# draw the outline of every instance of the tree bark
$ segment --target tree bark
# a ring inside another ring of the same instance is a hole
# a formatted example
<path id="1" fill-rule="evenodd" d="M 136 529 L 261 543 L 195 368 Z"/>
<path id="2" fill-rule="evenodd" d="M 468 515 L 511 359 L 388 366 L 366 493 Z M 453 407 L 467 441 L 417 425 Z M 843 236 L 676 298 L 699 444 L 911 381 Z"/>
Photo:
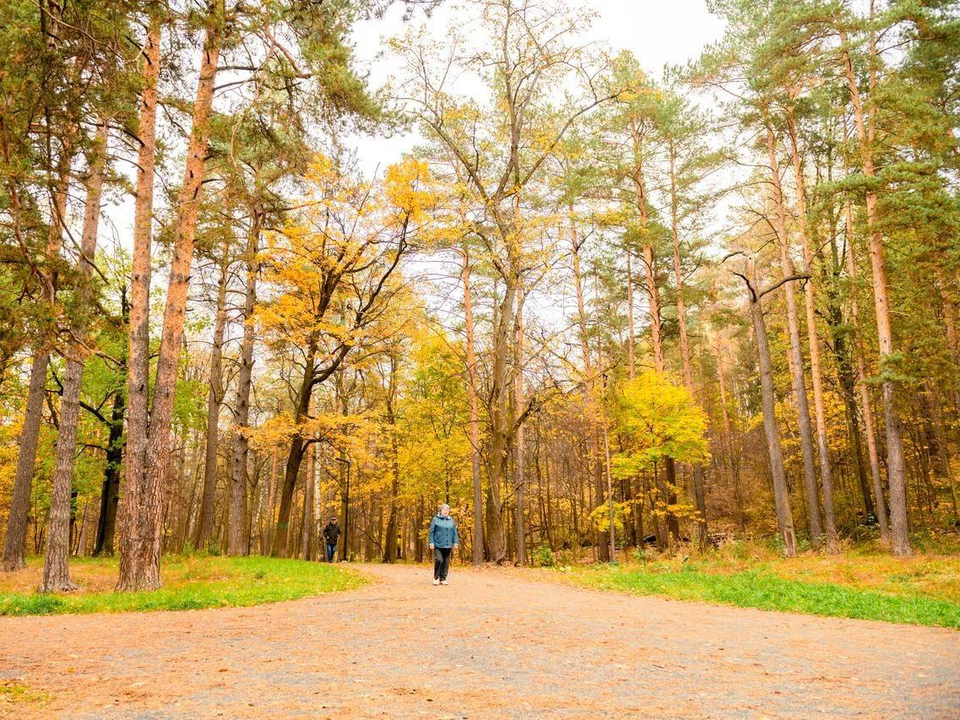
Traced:
<path id="1" fill-rule="evenodd" d="M 0 571 L 14 571 L 25 567 L 25 546 L 30 507 L 30 498 L 36 459 L 50 349 L 41 339 L 35 347 L 19 442 L 19 449 Z M 42 273 L 42 299 L 50 305 L 51 313 L 56 299 L 57 269 L 60 259 L 71 167 L 75 149 L 75 130 L 70 130 L 65 138 L 57 168 L 57 181 L 51 190 L 50 221 L 45 252 L 45 268 Z"/>
<path id="2" fill-rule="evenodd" d="M 808 343 L 810 355 L 810 368 L 812 381 L 820 476 L 823 495 L 824 523 L 827 551 L 831 553 L 839 552 L 833 492 L 832 467 L 827 432 L 823 392 L 820 348 L 816 322 L 815 304 L 816 282 L 813 276 L 813 255 L 808 231 L 805 181 L 798 144 L 796 125 L 792 105 L 788 110 L 787 121 L 794 178 L 797 189 L 797 205 L 798 223 L 804 262 L 804 273 L 808 275 L 804 295 Z"/>
<path id="3" fill-rule="evenodd" d="M 483 496 L 481 474 L 480 442 L 474 328 L 471 287 L 469 251 L 465 243 L 462 250 L 463 262 L 461 276 L 464 287 L 464 307 L 466 342 L 466 358 L 467 388 L 469 403 L 469 438 L 471 446 L 471 462 L 473 497 L 473 546 L 472 551 L 473 563 L 478 566 L 482 564 L 484 539 L 483 526 Z"/>
<path id="4" fill-rule="evenodd" d="M 385 405 L 387 423 L 390 435 L 391 455 L 391 484 L 390 488 L 388 521 L 386 527 L 383 557 L 384 563 L 394 563 L 397 559 L 397 544 L 400 479 L 399 456 L 394 402 L 397 390 L 397 358 L 391 355 L 389 359 L 390 367 L 390 372 L 388 394 Z"/>
<path id="5" fill-rule="evenodd" d="M 169 462 L 170 428 L 180 353 L 182 345 L 187 294 L 194 247 L 198 206 L 204 172 L 214 85 L 222 39 L 218 25 L 212 25 L 206 30 L 184 178 L 178 201 L 178 216 L 162 331 L 158 365 L 144 456 L 146 465 L 137 494 L 136 515 L 139 519 L 139 531 L 122 551 L 118 591 L 157 589 L 161 584 L 159 565 L 165 473 Z"/>
<path id="6" fill-rule="evenodd" d="M 741 529 L 745 531 L 746 527 L 746 516 L 743 489 L 738 470 L 736 444 L 729 410 L 724 369 L 723 351 L 718 340 L 714 347 L 716 360 L 723 432 L 726 443 L 725 453 L 726 467 L 734 493 L 734 499 L 737 505 L 738 523 Z"/>
<path id="7" fill-rule="evenodd" d="M 304 479 L 304 496 L 303 519 L 300 546 L 300 556 L 304 560 L 308 561 L 312 559 L 312 543 L 316 534 L 317 517 L 315 511 L 316 471 L 316 459 L 317 443 L 311 443 L 307 450 L 307 466 Z M 311 396 L 310 415 L 314 413 L 314 401 Z"/>
<path id="8" fill-rule="evenodd" d="M 879 367 L 882 383 L 886 432 L 888 480 L 890 495 L 890 523 L 892 548 L 894 555 L 911 555 L 907 512 L 905 467 L 900 416 L 896 403 L 897 386 L 890 376 L 894 369 L 892 365 L 895 353 L 890 318 L 883 240 L 877 225 L 877 195 L 871 184 L 866 192 L 866 209 L 879 353 Z M 865 116 L 845 32 L 841 31 L 840 36 L 845 72 L 853 106 L 863 175 L 872 180 L 876 175 L 873 162 L 871 142 L 866 129 Z"/>
<path id="9" fill-rule="evenodd" d="M 114 555 L 114 542 L 124 448 L 123 432 L 125 409 L 125 394 L 119 390 L 115 396 L 110 421 L 103 483 L 101 493 L 100 512 L 98 522 L 97 535 L 93 555 Z"/>
<path id="10" fill-rule="evenodd" d="M 199 550 L 206 548 L 212 533 L 214 517 L 214 503 L 217 480 L 219 433 L 219 416 L 224 394 L 222 379 L 222 352 L 226 323 L 226 299 L 229 274 L 228 249 L 224 242 L 222 253 L 214 329 L 211 348 L 210 367 L 208 381 L 208 398 L 203 489 L 201 499 L 200 514 L 194 546 Z"/>
<path id="11" fill-rule="evenodd" d="M 762 309 L 761 299 L 751 287 L 750 311 L 757 347 L 761 379 L 763 422 L 771 466 L 776 510 L 779 532 L 784 554 L 789 557 L 796 556 L 796 540 L 792 514 L 775 411 L 776 402 L 772 366 L 765 322 Z"/>
<path id="12" fill-rule="evenodd" d="M 245 257 L 246 271 L 246 281 L 243 318 L 244 326 L 234 412 L 233 445 L 229 499 L 228 554 L 246 554 L 250 549 L 242 538 L 243 521 L 246 514 L 246 485 L 249 443 L 246 434 L 248 426 L 254 357 L 255 328 L 254 313 L 257 296 L 257 278 L 259 271 L 258 253 L 263 216 L 259 206 L 254 206 Z"/>
<path id="13" fill-rule="evenodd" d="M 159 74 L 162 21 L 158 15 L 152 15 L 143 54 L 142 89 L 140 102 L 138 167 L 134 219 L 134 245 L 132 263 L 127 374 L 127 399 L 128 413 L 126 439 L 125 481 L 119 503 L 120 589 L 137 589 L 142 538 L 141 494 L 146 467 L 146 447 L 149 418 L 149 316 L 154 175 L 156 156 L 157 83 Z"/>
<path id="14" fill-rule="evenodd" d="M 631 380 L 635 379 L 635 336 L 634 313 L 633 281 L 632 260 L 632 252 L 629 246 L 625 246 L 627 278 L 627 310 L 628 332 L 628 378 Z"/>
<path id="15" fill-rule="evenodd" d="M 605 491 L 600 459 L 600 446 L 596 420 L 595 373 L 590 349 L 580 253 L 581 241 L 578 239 L 573 205 L 569 210 L 573 278 L 577 304 L 578 337 L 584 366 L 583 373 L 584 407 L 590 442 L 590 454 L 587 462 L 594 480 L 597 507 L 603 502 Z M 597 546 L 601 560 L 608 560 L 607 549 L 602 537 L 597 537 Z"/>
<path id="16" fill-rule="evenodd" d="M 298 427 L 308 415 L 313 391 L 316 355 L 315 341 L 311 340 L 307 353 L 303 378 L 298 392 L 293 424 L 298 428 L 291 442 L 281 488 L 279 512 L 271 550 L 271 556 L 279 557 L 285 554 L 287 549 L 289 524 L 294 491 L 305 450 L 305 440 Z"/>
<path id="17" fill-rule="evenodd" d="M 823 543 L 824 533 L 822 524 L 814 455 L 813 439 L 804 373 L 804 364 L 800 337 L 799 318 L 796 303 L 795 290 L 791 282 L 786 282 L 784 288 L 786 303 L 792 377 L 798 412 L 798 428 L 801 440 L 804 485 L 808 511 L 808 527 L 813 548 L 818 549 Z M 766 129 L 766 138 L 771 175 L 771 198 L 775 211 L 776 233 L 779 239 L 782 273 L 784 278 L 794 276 L 794 269 L 789 250 L 789 237 L 787 232 L 785 204 L 776 152 L 776 142 L 772 128 L 768 125 Z"/>
<path id="18" fill-rule="evenodd" d="M 696 403 L 696 392 L 694 387 L 687 329 L 683 279 L 680 255 L 680 248 L 676 176 L 675 171 L 676 152 L 672 140 L 669 147 L 669 168 L 672 236 L 673 242 L 673 265 L 676 288 L 679 337 L 684 384 L 693 399 Z M 704 476 L 703 466 L 698 463 L 693 467 L 693 478 L 695 501 L 698 513 L 698 535 L 700 551 L 705 551 L 708 539 L 708 530 L 705 501 Z"/>
<path id="19" fill-rule="evenodd" d="M 83 334 L 84 328 L 75 326 L 70 329 L 73 339 L 69 344 L 71 356 L 67 357 L 56 449 L 43 578 L 39 590 L 44 593 L 73 591 L 78 588 L 70 579 L 69 570 L 72 478 L 76 453 L 84 347 L 79 337 Z M 92 305 L 96 296 L 89 284 L 95 259 L 108 135 L 107 122 L 103 120 L 96 136 L 86 184 L 85 212 L 81 234 L 80 254 L 77 260 L 78 280 L 77 300 L 87 306 Z"/>
<path id="20" fill-rule="evenodd" d="M 864 425 L 864 433 L 866 440 L 876 512 L 880 529 L 882 542 L 889 545 L 891 541 L 889 520 L 882 482 L 872 406 L 869 390 L 866 381 L 867 376 L 865 359 L 858 335 L 854 339 L 854 353 L 856 360 L 856 384 L 860 402 L 860 410 Z M 857 274 L 853 233 L 853 220 L 851 204 L 847 202 L 845 207 L 847 240 L 847 253 L 846 260 L 848 277 L 852 285 L 856 284 Z M 851 320 L 858 333 L 860 328 L 859 317 L 859 306 L 854 288 L 851 294 Z"/>
<path id="21" fill-rule="evenodd" d="M 494 333 L 492 353 L 493 363 L 488 405 L 491 422 L 491 436 L 488 463 L 488 488 L 485 535 L 489 560 L 499 564 L 505 557 L 505 542 L 500 491 L 501 485 L 507 473 L 508 447 L 513 431 L 509 370 L 508 364 L 519 280 L 519 248 L 511 233 L 505 233 L 509 248 L 508 265 L 504 274 L 504 292 L 494 326 Z"/>
<path id="22" fill-rule="evenodd" d="M 524 453 L 524 442 L 525 436 L 523 423 L 516 430 L 514 445 L 515 479 L 515 526 L 517 557 L 517 563 L 522 566 L 526 564 L 527 558 L 525 536 L 524 504 L 525 500 Z M 515 382 L 514 413 L 516 417 L 523 412 L 524 393 L 523 378 L 523 304 L 521 299 L 517 312 L 514 350 Z"/>

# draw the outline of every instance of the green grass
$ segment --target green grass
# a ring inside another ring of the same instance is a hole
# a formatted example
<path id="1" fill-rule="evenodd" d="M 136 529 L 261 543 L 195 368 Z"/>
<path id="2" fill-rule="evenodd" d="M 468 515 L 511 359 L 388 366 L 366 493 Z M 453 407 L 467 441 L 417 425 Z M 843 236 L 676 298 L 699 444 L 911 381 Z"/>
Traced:
<path id="1" fill-rule="evenodd" d="M 52 698 L 49 692 L 38 690 L 33 690 L 27 686 L 15 681 L 0 681 L 0 710 L 2 710 L 4 704 L 15 704 L 17 703 L 42 706 L 48 703 Z"/>
<path id="2" fill-rule="evenodd" d="M 358 574 L 339 566 L 295 560 L 255 557 L 227 558 L 223 557 L 186 556 L 165 560 L 161 572 L 165 587 L 155 591 L 116 594 L 110 590 L 116 578 L 116 560 L 91 560 L 71 563 L 71 575 L 81 587 L 81 592 L 49 595 L 0 587 L 0 616 L 38 615 L 197 609 L 215 607 L 238 607 L 290 600 L 358 587 L 365 582 Z"/>
<path id="3" fill-rule="evenodd" d="M 615 590 L 645 595 L 656 595 L 682 600 L 701 601 L 745 607 L 828 616 L 947 627 L 960 629 L 960 604 L 957 600 L 959 585 L 957 578 L 958 558 L 912 558 L 902 563 L 889 557 L 829 556 L 810 554 L 808 558 L 780 559 L 755 558 L 737 561 L 715 556 L 691 561 L 681 558 L 620 566 L 585 566 L 546 571 L 570 583 L 602 590 Z"/>

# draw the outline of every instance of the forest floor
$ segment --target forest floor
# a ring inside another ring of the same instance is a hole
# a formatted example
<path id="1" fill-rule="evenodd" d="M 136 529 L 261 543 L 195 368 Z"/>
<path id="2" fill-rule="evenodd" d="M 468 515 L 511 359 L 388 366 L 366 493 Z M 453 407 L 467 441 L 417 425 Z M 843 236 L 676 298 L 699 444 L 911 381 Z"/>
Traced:
<path id="1" fill-rule="evenodd" d="M 358 590 L 269 605 L 176 612 L 0 618 L 0 714 L 23 716 L 162 717 L 285 715 L 356 716 L 507 717 L 624 715 L 685 716 L 837 715 L 955 717 L 960 713 L 960 633 L 954 630 L 770 612 L 592 590 L 546 581 L 534 570 L 453 568 L 450 586 L 432 587 L 428 568 L 421 566 L 360 566 L 377 581 Z"/>

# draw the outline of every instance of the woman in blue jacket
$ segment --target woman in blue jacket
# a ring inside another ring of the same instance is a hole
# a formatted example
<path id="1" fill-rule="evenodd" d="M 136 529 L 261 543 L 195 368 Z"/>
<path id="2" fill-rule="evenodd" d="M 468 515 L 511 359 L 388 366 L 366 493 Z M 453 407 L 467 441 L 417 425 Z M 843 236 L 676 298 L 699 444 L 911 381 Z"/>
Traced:
<path id="1" fill-rule="evenodd" d="M 428 534 L 429 548 L 434 551 L 434 574 L 433 585 L 448 585 L 447 579 L 451 554 L 459 545 L 459 537 L 455 521 L 450 515 L 450 508 L 448 504 L 442 504 L 437 515 L 432 518 Z"/>

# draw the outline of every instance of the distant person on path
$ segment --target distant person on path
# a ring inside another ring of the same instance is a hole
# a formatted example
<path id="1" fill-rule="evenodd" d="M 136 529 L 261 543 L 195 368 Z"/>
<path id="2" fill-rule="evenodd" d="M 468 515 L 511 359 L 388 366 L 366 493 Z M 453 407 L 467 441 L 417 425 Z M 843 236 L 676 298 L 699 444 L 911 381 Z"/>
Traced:
<path id="1" fill-rule="evenodd" d="M 432 518 L 428 535 L 429 547 L 434 553 L 434 574 L 433 585 L 448 585 L 447 579 L 452 551 L 459 546 L 459 536 L 455 521 L 450 515 L 450 508 L 448 504 L 442 504 L 437 515 Z"/>
<path id="2" fill-rule="evenodd" d="M 332 517 L 324 528 L 323 533 L 326 546 L 326 558 L 327 562 L 332 562 L 336 554 L 339 539 L 341 534 L 341 530 L 338 524 L 338 518 Z"/>

